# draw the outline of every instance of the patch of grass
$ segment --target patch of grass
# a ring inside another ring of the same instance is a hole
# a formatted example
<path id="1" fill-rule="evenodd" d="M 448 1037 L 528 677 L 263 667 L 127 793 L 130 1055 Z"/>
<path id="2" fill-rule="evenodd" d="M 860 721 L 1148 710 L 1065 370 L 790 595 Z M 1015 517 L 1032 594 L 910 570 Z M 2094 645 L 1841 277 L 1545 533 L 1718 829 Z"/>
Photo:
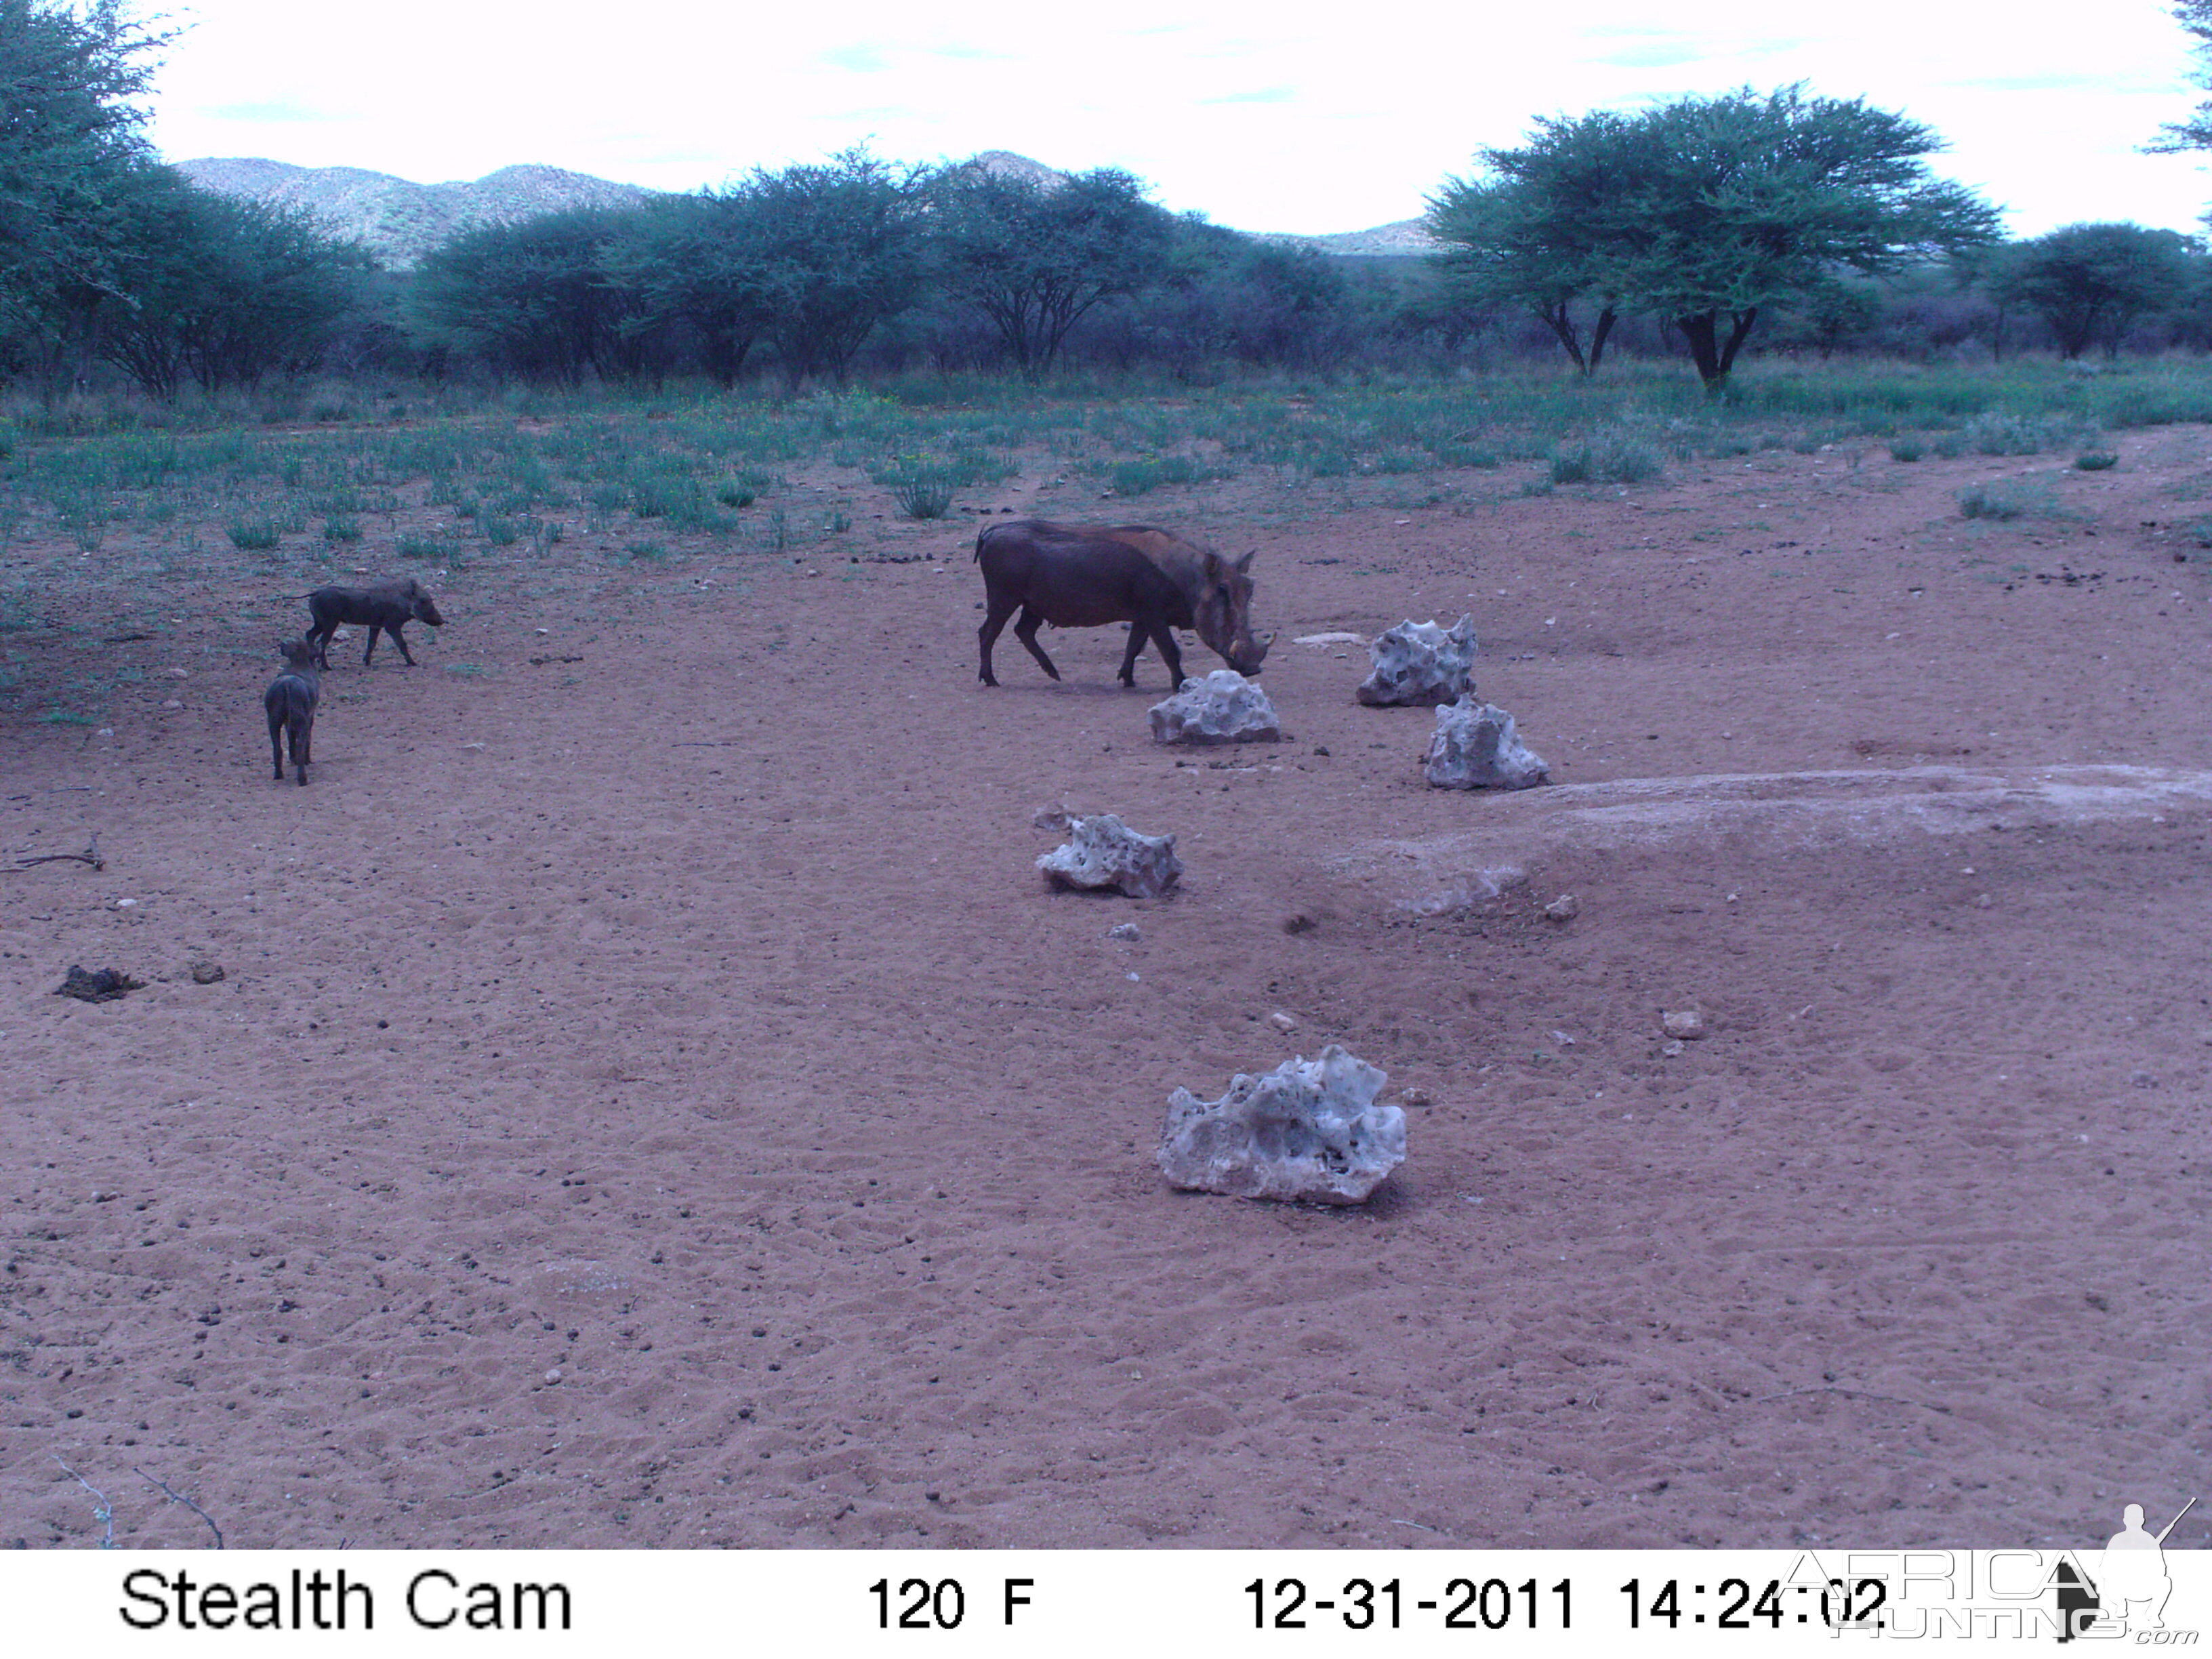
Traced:
<path id="1" fill-rule="evenodd" d="M 668 549 L 661 542 L 647 540 L 627 543 L 623 545 L 627 562 L 645 561 L 658 561 L 668 557 Z"/>
<path id="2" fill-rule="evenodd" d="M 741 509 L 751 506 L 757 498 L 756 491 L 744 484 L 734 482 L 726 482 L 716 487 L 715 498 L 721 505 L 734 509 Z"/>
<path id="3" fill-rule="evenodd" d="M 435 538 L 412 534 L 402 534 L 397 538 L 396 550 L 400 557 L 447 562 L 451 561 L 453 550 L 451 545 Z"/>
<path id="4" fill-rule="evenodd" d="M 2001 480 L 1965 486 L 1956 493 L 1962 517 L 2007 520 L 2025 517 L 2070 517 L 2049 483 L 2040 480 Z"/>
<path id="5" fill-rule="evenodd" d="M 2073 464 L 2075 470 L 2085 471 L 2100 471 L 2112 469 L 2117 465 L 2118 457 L 2112 452 L 2090 451 L 2078 455 Z"/>
<path id="6" fill-rule="evenodd" d="M 1889 453 L 1893 460 L 1902 463 L 1914 463 L 1922 459 L 1925 453 L 1924 444 L 1917 438 L 1900 438 L 1892 441 L 1888 447 Z"/>
<path id="7" fill-rule="evenodd" d="M 1550 460 L 1550 479 L 1554 485 L 1590 483 L 1621 484 L 1643 482 L 1659 477 L 1664 471 L 1664 461 L 1656 447 L 1634 432 L 1617 428 L 1595 433 L 1578 444 L 1555 450 Z"/>
<path id="8" fill-rule="evenodd" d="M 258 519 L 234 522 L 228 526 L 227 533 L 234 546 L 241 551 L 269 551 L 277 547 L 281 538 L 280 528 L 272 519 Z"/>
<path id="9" fill-rule="evenodd" d="M 892 496 L 902 517 L 921 521 L 946 517 L 954 501 L 956 487 L 951 478 L 933 468 L 917 468 L 892 484 Z"/>
<path id="10" fill-rule="evenodd" d="M 333 514 L 325 519 L 322 532 L 325 542 L 348 543 L 362 539 L 363 532 L 358 520 L 350 517 Z"/>
<path id="11" fill-rule="evenodd" d="M 1139 496 L 1164 485 L 1186 485 L 1235 477 L 1235 468 L 1178 455 L 1170 455 L 1111 464 L 1107 472 L 1115 495 L 1127 497 Z"/>

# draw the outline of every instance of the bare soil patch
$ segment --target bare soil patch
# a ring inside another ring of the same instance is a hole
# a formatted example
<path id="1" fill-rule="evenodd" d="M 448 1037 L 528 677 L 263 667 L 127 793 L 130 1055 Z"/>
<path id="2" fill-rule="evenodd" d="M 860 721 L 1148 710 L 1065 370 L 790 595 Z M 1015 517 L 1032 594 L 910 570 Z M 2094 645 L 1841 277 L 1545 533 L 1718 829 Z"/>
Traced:
<path id="1" fill-rule="evenodd" d="M 1295 741 L 1224 752 L 1150 744 L 1158 664 L 1116 688 L 1117 629 L 1055 635 L 1061 685 L 1002 649 L 999 691 L 975 684 L 971 526 L 863 521 L 847 562 L 635 569 L 576 600 L 452 575 L 420 669 L 334 647 L 309 788 L 272 785 L 240 624 L 204 608 L 166 635 L 101 646 L 144 673 L 106 726 L 0 728 L 0 864 L 98 843 L 106 860 L 1 872 L 0 1542 L 85 1544 L 99 1532 L 59 1457 L 116 1499 L 118 1542 L 195 1547 L 204 1523 L 129 1471 L 139 1466 L 204 1507 L 235 1546 L 1048 1546 L 2078 1544 L 2109 1533 L 2115 1505 L 2210 1486 L 2208 859 L 2208 572 L 2177 528 L 2206 473 L 2202 430 L 2125 434 L 2113 472 L 2055 474 L 2050 461 L 1776 455 L 1680 466 L 1660 485 L 1313 515 L 1251 483 L 1150 497 L 1133 514 L 1259 552 L 1260 623 L 1282 631 L 1263 679 Z M 1371 1205 L 1345 1214 L 1170 1193 L 1149 1161 L 1171 1088 L 1201 1093 L 1338 1040 L 1414 1090 L 1408 1163 Z M 1431 714 L 1356 707 L 1364 651 L 1291 640 L 1466 611 L 1478 623 L 1480 685 L 1553 764 L 1554 787 L 1511 798 L 1430 792 L 1419 776 Z M 1180 836 L 1186 890 L 1142 904 L 1045 891 L 1032 813 L 1059 801 Z M 2075 518 L 1962 520 L 1954 490 L 2033 468 Z M 52 994 L 72 963 L 116 967 L 149 987 L 96 1006 Z M 1691 1007 L 1708 1034 L 1668 1054 L 1661 1012 Z M 15 665 L 60 675 L 62 648 L 27 641 Z"/>

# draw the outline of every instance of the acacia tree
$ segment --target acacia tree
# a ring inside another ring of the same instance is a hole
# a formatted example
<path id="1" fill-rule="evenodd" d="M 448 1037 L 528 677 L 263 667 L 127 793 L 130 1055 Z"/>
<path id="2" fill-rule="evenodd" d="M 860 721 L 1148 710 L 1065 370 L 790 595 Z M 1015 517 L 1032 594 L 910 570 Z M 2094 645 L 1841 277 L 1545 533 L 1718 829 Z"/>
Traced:
<path id="1" fill-rule="evenodd" d="M 146 112 L 133 101 L 144 92 L 157 65 L 153 55 L 174 35 L 136 23 L 121 0 L 98 0 L 76 7 L 46 0 L 0 0 L 0 329 L 35 354 L 46 371 L 50 388 L 70 368 L 81 373 L 93 352 L 94 318 L 104 301 L 125 291 L 129 194 L 134 175 L 152 164 L 141 129 Z"/>
<path id="2" fill-rule="evenodd" d="M 464 233 L 432 252 L 423 260 L 416 278 L 416 303 L 435 332 L 530 379 L 578 385 L 589 372 L 611 378 L 635 369 L 639 354 L 636 331 L 626 329 L 641 310 L 635 293 L 610 279 L 605 252 L 628 222 L 623 210 L 580 209 Z"/>
<path id="3" fill-rule="evenodd" d="M 1989 279 L 1993 296 L 2002 302 L 2019 302 L 2040 315 L 2057 336 L 2064 359 L 2075 359 L 2092 343 L 2101 344 L 2107 356 L 2116 356 L 2126 331 L 2142 317 L 2177 305 L 2197 286 L 2192 243 L 2177 233 L 2122 222 L 2070 225 L 2002 251 Z"/>
<path id="4" fill-rule="evenodd" d="M 1762 95 L 1749 88 L 1711 98 L 1689 98 L 1633 116 L 1611 112 L 1541 119 L 1530 143 L 1517 150 L 1486 150 L 1486 179 L 1449 182 L 1431 209 L 1431 228 L 1460 244 L 1456 259 L 1538 306 L 1573 353 L 1565 305 L 1577 296 L 1595 300 L 1601 311 L 1653 311 L 1680 330 L 1707 391 L 1721 391 L 1763 308 L 1823 290 L 1843 270 L 1875 275 L 1994 238 L 1996 212 L 1960 185 L 1932 178 L 1923 158 L 1942 147 L 1929 128 L 1857 100 L 1813 98 L 1794 85 Z"/>
<path id="5" fill-rule="evenodd" d="M 1105 167 L 1051 184 L 995 173 L 971 163 L 939 175 L 929 192 L 931 237 L 943 286 L 988 318 L 1016 364 L 1030 376 L 1047 373 L 1073 326 L 1103 301 L 1135 292 L 1158 276 L 1170 249 L 1174 221 L 1146 199 L 1144 187 L 1133 174 Z"/>
<path id="6" fill-rule="evenodd" d="M 635 293 L 641 309 L 629 325 L 634 331 L 681 325 L 691 331 L 705 369 L 726 387 L 735 383 L 747 357 L 771 321 L 773 297 L 766 264 L 766 216 L 757 198 L 744 191 L 668 198 L 648 204 L 632 216 L 605 252 L 608 277 Z"/>
<path id="7" fill-rule="evenodd" d="M 2191 49 L 2199 60 L 2192 78 L 2199 87 L 2212 91 L 2212 0 L 2176 0 L 2171 13 L 2197 43 Z M 2148 149 L 2153 153 L 2174 153 L 2212 149 L 2212 100 L 2206 100 L 2185 119 L 2164 125 Z"/>
<path id="8" fill-rule="evenodd" d="M 777 351 L 789 388 L 824 372 L 841 379 L 866 338 L 881 320 L 910 305 L 922 281 L 921 205 L 927 175 L 919 169 L 900 169 L 857 147 L 822 163 L 757 171 L 740 190 L 754 227 L 750 243 L 765 313 L 761 332 Z"/>

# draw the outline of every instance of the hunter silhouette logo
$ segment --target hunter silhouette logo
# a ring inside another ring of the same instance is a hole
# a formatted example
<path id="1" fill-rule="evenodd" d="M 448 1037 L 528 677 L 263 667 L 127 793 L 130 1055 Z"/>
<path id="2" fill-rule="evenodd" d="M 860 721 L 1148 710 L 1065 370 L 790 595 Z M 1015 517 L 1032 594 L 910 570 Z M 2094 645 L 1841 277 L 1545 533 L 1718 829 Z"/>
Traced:
<path id="1" fill-rule="evenodd" d="M 2130 1503 L 2122 1512 L 2123 1530 L 2108 1540 L 2094 1580 L 2085 1580 L 2069 1561 L 2062 1560 L 2051 1577 L 2063 1627 L 2058 1641 L 2069 1642 L 2101 1620 L 2110 1620 L 2110 1634 L 2164 1631 L 2162 1613 L 2172 1587 L 2161 1550 L 2164 1540 L 2197 1501 L 2192 1496 L 2164 1529 L 2154 1535 L 2144 1528 L 2142 1506 Z"/>

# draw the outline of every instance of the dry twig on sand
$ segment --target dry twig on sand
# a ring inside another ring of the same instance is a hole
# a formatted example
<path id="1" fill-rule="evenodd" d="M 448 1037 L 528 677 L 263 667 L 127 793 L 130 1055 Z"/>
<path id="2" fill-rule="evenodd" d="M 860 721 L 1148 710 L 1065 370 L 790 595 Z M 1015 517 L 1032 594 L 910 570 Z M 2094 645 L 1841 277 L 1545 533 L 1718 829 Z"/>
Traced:
<path id="1" fill-rule="evenodd" d="M 69 853 L 18 858 L 15 865 L 0 872 L 19 873 L 38 866 L 58 861 L 76 861 L 86 864 L 96 871 L 104 870 L 104 858 L 100 854 L 96 831 L 87 848 L 82 853 Z"/>
<path id="2" fill-rule="evenodd" d="M 1848 1397 L 1913 1407 L 1949 1415 L 1952 1409 L 1948 1406 L 1832 1385 L 1821 1385 L 1789 1390 L 1755 1398 L 1751 1403 L 1762 1403 L 1790 1398 L 1820 1394 L 1831 1394 Z"/>
<path id="3" fill-rule="evenodd" d="M 223 1535 L 221 1529 L 205 1510 L 191 1499 L 175 1491 L 165 1482 L 153 1476 L 137 1466 L 133 1466 L 133 1471 L 155 1486 L 173 1501 L 182 1504 L 199 1516 L 210 1528 L 215 1537 L 216 1549 L 225 1548 Z"/>
<path id="4" fill-rule="evenodd" d="M 57 1455 L 53 1461 L 97 1500 L 94 1513 L 94 1518 L 104 1525 L 104 1532 L 99 1547 L 104 1550 L 114 1549 L 112 1507 L 106 1495 L 92 1485 Z"/>

